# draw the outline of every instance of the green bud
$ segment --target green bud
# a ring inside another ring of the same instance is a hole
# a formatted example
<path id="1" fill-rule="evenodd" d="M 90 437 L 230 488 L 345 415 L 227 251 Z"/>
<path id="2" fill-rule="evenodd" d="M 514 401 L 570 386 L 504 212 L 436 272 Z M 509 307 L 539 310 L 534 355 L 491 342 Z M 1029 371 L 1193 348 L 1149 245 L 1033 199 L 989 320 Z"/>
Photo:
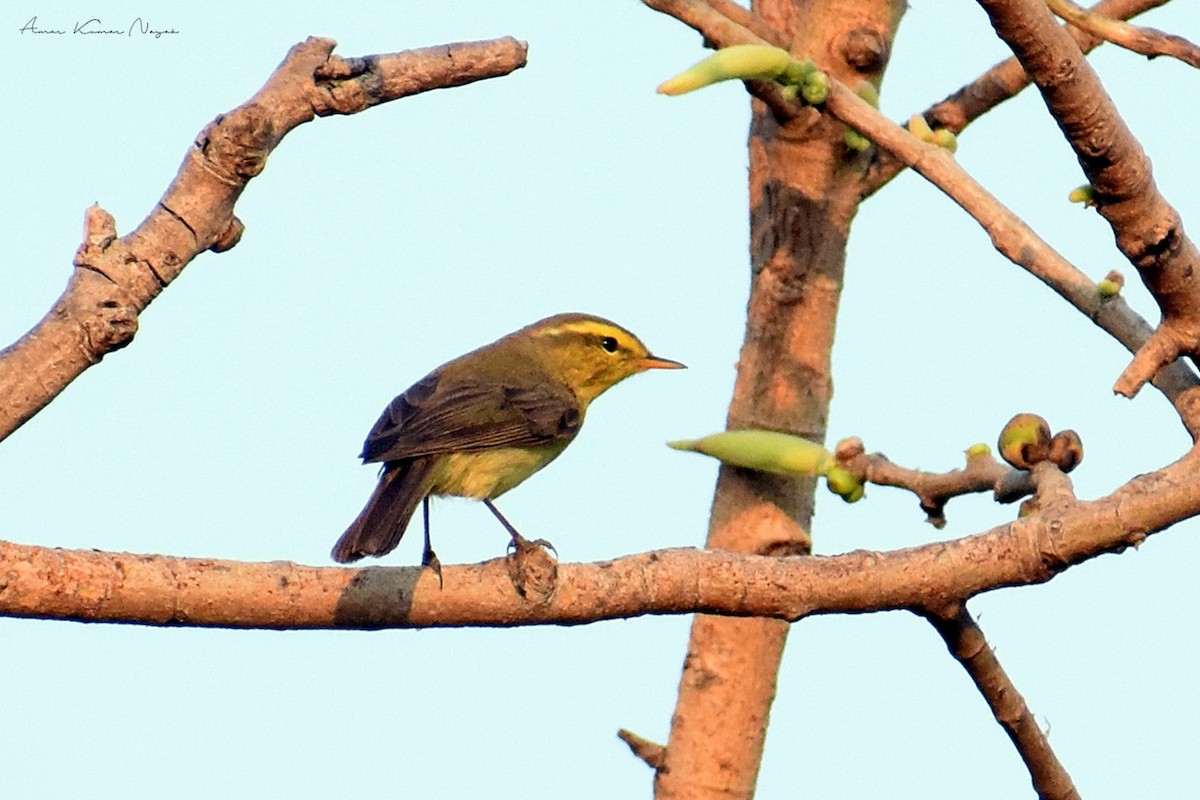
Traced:
<path id="1" fill-rule="evenodd" d="M 852 128 L 847 127 L 843 136 L 846 146 L 850 149 L 857 152 L 864 152 L 872 146 L 871 140 Z"/>
<path id="2" fill-rule="evenodd" d="M 1096 204 L 1094 187 L 1089 184 L 1084 184 L 1074 189 L 1069 193 L 1068 198 L 1069 202 L 1076 203 L 1080 203 L 1085 207 L 1095 206 Z"/>
<path id="3" fill-rule="evenodd" d="M 1004 427 L 999 437 L 998 448 L 1003 459 L 1016 469 L 1029 470 L 1036 463 L 1046 459 L 1051 440 L 1048 423 L 1041 417 L 1034 414 L 1025 413 L 1014 416 Z"/>
<path id="4" fill-rule="evenodd" d="M 990 456 L 991 450 L 987 444 L 983 443 L 975 443 L 966 450 L 966 455 L 968 460 L 979 457 Z"/>
<path id="5" fill-rule="evenodd" d="M 840 466 L 831 466 L 826 473 L 827 486 L 831 492 L 840 496 L 847 502 L 855 502 L 864 496 L 865 490 L 861 481 L 848 470 Z"/>
<path id="6" fill-rule="evenodd" d="M 915 136 L 923 141 L 930 142 L 933 140 L 934 131 L 922 115 L 916 114 L 909 118 L 907 126 L 908 131 Z"/>
<path id="7" fill-rule="evenodd" d="M 668 446 L 678 450 L 698 452 L 715 458 L 728 465 L 776 474 L 791 476 L 807 475 L 812 476 L 823 474 L 833 462 L 833 456 L 823 446 L 797 436 L 768 430 L 732 430 L 718 433 L 700 439 L 669 442 Z"/>
<path id="8" fill-rule="evenodd" d="M 952 154 L 956 152 L 957 148 L 957 137 L 953 132 L 945 128 L 939 128 L 933 132 L 932 137 L 930 141 L 934 144 L 947 150 Z"/>
<path id="9" fill-rule="evenodd" d="M 807 104 L 814 105 L 824 103 L 828 94 L 829 80 L 825 73 L 815 69 L 807 75 L 801 88 L 801 95 Z"/>
<path id="10" fill-rule="evenodd" d="M 878 110 L 880 103 L 880 98 L 877 86 L 869 81 L 863 80 L 856 85 L 854 90 L 856 95 Z"/>
<path id="11" fill-rule="evenodd" d="M 778 79 L 786 84 L 797 87 L 802 86 L 810 74 L 817 71 L 817 66 L 810 60 L 804 59 L 802 60 L 791 60 L 785 68 L 783 72 Z"/>
<path id="12" fill-rule="evenodd" d="M 692 91 L 717 82 L 732 79 L 750 80 L 757 79 L 774 79 L 781 75 L 792 61 L 790 54 L 779 48 L 760 45 L 737 45 L 721 49 L 679 74 L 662 83 L 657 89 L 659 94 L 677 95 Z"/>
<path id="13" fill-rule="evenodd" d="M 1098 294 L 1102 299 L 1106 299 L 1117 296 L 1123 287 L 1125 280 L 1123 274 L 1116 270 L 1111 270 L 1097 285 Z"/>

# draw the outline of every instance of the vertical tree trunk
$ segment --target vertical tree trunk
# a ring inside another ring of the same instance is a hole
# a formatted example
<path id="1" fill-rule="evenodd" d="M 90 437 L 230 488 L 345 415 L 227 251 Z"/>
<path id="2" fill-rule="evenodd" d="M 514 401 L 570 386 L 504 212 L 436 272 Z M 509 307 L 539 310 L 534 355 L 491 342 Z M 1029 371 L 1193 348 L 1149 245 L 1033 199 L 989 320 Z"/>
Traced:
<path id="1" fill-rule="evenodd" d="M 729 429 L 756 427 L 789 431 L 823 442 L 831 396 L 830 356 L 842 283 L 849 224 L 857 208 L 860 180 L 870 155 L 853 153 L 844 146 L 842 126 L 811 110 L 783 126 L 756 100 L 749 139 L 752 279 L 745 337 L 727 421 Z M 776 620 L 726 618 L 698 615 L 694 621 L 669 740 L 656 780 L 657 798 L 749 798 L 753 795 L 788 625 Z M 903 0 L 829 0 L 820 3 L 801 0 L 760 0 L 754 9 L 793 42 L 792 54 L 813 59 L 822 69 L 852 86 L 867 78 L 878 85 L 904 6 Z M 715 495 L 707 544 L 709 548 L 777 555 L 807 554 L 815 484 L 722 468 Z"/>

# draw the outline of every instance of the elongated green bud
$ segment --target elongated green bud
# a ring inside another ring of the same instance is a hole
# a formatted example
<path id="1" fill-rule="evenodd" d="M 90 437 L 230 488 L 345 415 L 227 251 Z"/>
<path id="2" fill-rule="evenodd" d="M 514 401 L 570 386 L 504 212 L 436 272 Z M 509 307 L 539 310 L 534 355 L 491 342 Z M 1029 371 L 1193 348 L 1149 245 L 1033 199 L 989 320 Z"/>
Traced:
<path id="1" fill-rule="evenodd" d="M 916 114 L 909 118 L 907 126 L 908 131 L 915 136 L 923 141 L 931 142 L 935 133 L 923 116 L 924 115 Z"/>
<path id="2" fill-rule="evenodd" d="M 999 437 L 998 448 L 1004 460 L 1017 469 L 1028 470 L 1036 463 L 1047 459 L 1051 438 L 1048 424 L 1041 416 L 1025 413 L 1014 416 L 1004 427 Z"/>
<path id="3" fill-rule="evenodd" d="M 790 54 L 779 48 L 761 45 L 737 45 L 721 49 L 679 74 L 662 83 L 657 89 L 658 93 L 674 96 L 692 91 L 717 82 L 732 79 L 750 80 L 757 79 L 773 79 L 779 77 L 792 61 Z"/>
<path id="4" fill-rule="evenodd" d="M 779 432 L 763 430 L 733 430 L 718 433 L 696 440 L 684 440 L 667 443 L 673 449 L 697 452 L 713 457 L 728 465 L 770 473 L 790 476 L 823 474 L 833 462 L 832 455 L 820 445 L 799 437 Z"/>

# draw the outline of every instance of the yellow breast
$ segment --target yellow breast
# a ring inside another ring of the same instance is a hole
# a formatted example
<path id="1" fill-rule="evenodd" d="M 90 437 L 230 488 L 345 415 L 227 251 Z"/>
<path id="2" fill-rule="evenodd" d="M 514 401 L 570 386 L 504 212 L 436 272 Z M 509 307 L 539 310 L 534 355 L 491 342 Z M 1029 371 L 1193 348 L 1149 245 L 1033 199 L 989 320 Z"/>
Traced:
<path id="1" fill-rule="evenodd" d="M 433 471 L 430 494 L 462 496 L 478 499 L 494 499 L 516 486 L 557 457 L 567 445 L 563 442 L 534 448 L 491 448 L 482 450 L 451 453 L 440 458 Z"/>

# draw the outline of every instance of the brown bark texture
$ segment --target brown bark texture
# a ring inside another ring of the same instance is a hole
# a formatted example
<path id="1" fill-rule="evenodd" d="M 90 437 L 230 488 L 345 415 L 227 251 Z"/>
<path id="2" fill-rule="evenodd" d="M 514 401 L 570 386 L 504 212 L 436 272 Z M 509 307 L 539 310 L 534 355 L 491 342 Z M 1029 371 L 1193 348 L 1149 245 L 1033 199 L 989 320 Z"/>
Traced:
<path id="1" fill-rule="evenodd" d="M 357 113 L 378 104 L 417 93 L 507 74 L 525 64 L 526 45 L 512 38 L 450 45 L 358 58 L 332 56 L 334 40 L 311 37 L 294 47 L 254 98 L 208 124 L 188 150 L 177 176 L 143 222 L 127 236 L 118 237 L 114 218 L 96 205 L 86 211 L 84 239 L 74 258 L 75 268 L 64 291 L 44 317 L 26 335 L 0 352 L 0 441 L 8 436 L 59 394 L 69 383 L 110 352 L 129 345 L 136 332 L 140 312 L 180 275 L 185 266 L 204 250 L 223 251 L 235 246 L 244 229 L 233 208 L 248 182 L 263 170 L 268 156 L 290 130 L 318 116 Z"/>
<path id="2" fill-rule="evenodd" d="M 751 427 L 783 430 L 823 442 L 832 390 L 830 363 L 850 222 L 856 210 L 865 159 L 846 156 L 840 125 L 810 109 L 781 124 L 769 107 L 756 102 L 750 137 L 751 284 L 745 336 L 727 420 L 730 429 Z M 750 797 L 754 792 L 788 624 L 776 619 L 736 619 L 699 615 L 693 623 L 669 739 L 656 775 L 655 793 L 659 798 Z M 810 5 L 770 0 L 753 4 L 753 28 L 775 30 L 774 41 L 787 41 L 794 56 L 810 58 L 833 77 L 854 83 L 866 79 L 878 85 L 904 5 L 899 2 L 837 2 Z M 786 556 L 807 554 L 815 482 L 782 479 L 723 467 L 718 480 L 706 547 L 710 549 Z M 649 3 L 678 17 L 705 11 L 696 3 Z M 730 28 L 729 36 L 745 35 Z M 713 31 L 702 29 L 711 42 Z"/>

